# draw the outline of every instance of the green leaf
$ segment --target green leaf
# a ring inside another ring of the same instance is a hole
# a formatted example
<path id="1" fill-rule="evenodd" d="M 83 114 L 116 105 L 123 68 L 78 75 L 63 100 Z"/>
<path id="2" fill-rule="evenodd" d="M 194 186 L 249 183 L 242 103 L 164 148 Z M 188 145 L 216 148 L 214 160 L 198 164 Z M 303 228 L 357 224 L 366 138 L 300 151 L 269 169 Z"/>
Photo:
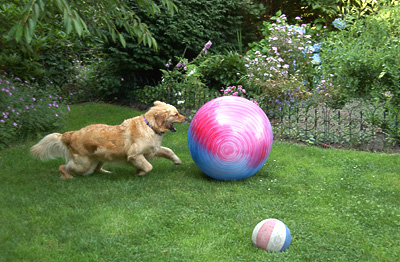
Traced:
<path id="1" fill-rule="evenodd" d="M 41 10 L 44 11 L 45 9 L 45 5 L 43 1 L 44 0 L 39 0 L 39 5 Z"/>
<path id="2" fill-rule="evenodd" d="M 82 34 L 82 27 L 79 22 L 75 19 L 71 19 L 76 32 L 77 32 L 80 37 Z"/>
<path id="3" fill-rule="evenodd" d="M 32 35 L 28 26 L 24 26 L 24 33 L 25 39 L 28 44 L 30 44 L 32 40 Z"/>
<path id="4" fill-rule="evenodd" d="M 65 23 L 67 24 L 65 25 L 67 30 L 67 34 L 71 33 L 72 29 L 72 22 L 70 18 L 68 17 L 66 17 Z"/>
<path id="5" fill-rule="evenodd" d="M 16 33 L 17 27 L 18 29 L 18 25 L 19 24 L 15 25 L 11 28 L 6 37 L 6 38 L 8 41 L 13 38 Z"/>
<path id="6" fill-rule="evenodd" d="M 18 24 L 16 28 L 15 38 L 16 42 L 20 42 L 21 39 L 23 34 L 23 30 L 24 28 L 22 24 Z"/>
<path id="7" fill-rule="evenodd" d="M 156 39 L 152 37 L 151 41 L 152 39 L 152 45 L 155 50 L 159 49 L 158 48 L 158 45 Z"/>
<path id="8" fill-rule="evenodd" d="M 113 39 L 114 43 L 116 39 L 116 33 L 113 29 L 111 32 L 112 41 Z"/>
<path id="9" fill-rule="evenodd" d="M 32 35 L 33 35 L 36 27 L 36 21 L 31 18 L 28 20 L 29 29 Z"/>
<path id="10" fill-rule="evenodd" d="M 55 0 L 55 2 L 57 6 L 60 11 L 63 10 L 63 6 L 61 0 Z"/>
<path id="11" fill-rule="evenodd" d="M 21 12 L 22 14 L 26 12 L 31 8 L 32 4 L 32 2 L 35 0 L 30 0 L 24 7 L 22 11 Z"/>
<path id="12" fill-rule="evenodd" d="M 39 17 L 40 12 L 40 8 L 38 4 L 36 2 L 33 7 L 34 11 L 36 17 Z"/>
<path id="13" fill-rule="evenodd" d="M 121 43 L 124 48 L 126 47 L 126 41 L 123 35 L 121 34 L 123 33 L 119 33 L 118 37 L 119 35 L 119 39 Z"/>

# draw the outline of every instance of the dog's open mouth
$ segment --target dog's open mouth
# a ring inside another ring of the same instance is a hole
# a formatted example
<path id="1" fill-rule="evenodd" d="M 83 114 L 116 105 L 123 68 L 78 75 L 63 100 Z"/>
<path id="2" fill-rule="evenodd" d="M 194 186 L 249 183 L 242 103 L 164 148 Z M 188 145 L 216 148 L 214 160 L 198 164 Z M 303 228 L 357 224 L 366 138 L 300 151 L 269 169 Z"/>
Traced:
<path id="1" fill-rule="evenodd" d="M 173 122 L 170 126 L 170 128 L 169 128 L 171 132 L 176 132 L 177 130 L 175 128 Z"/>

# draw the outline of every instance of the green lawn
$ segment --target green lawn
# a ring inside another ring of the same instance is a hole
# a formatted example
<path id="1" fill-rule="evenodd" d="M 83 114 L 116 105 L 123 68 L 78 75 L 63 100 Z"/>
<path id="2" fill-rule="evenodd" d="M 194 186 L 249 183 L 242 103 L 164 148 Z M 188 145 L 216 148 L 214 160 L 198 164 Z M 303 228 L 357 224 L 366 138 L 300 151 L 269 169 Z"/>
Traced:
<path id="1" fill-rule="evenodd" d="M 0 151 L 0 261 L 222 261 L 400 261 L 400 155 L 375 154 L 371 153 L 320 148 L 280 142 L 275 142 L 266 165 L 256 174 L 242 181 L 224 182 L 213 180 L 202 174 L 191 159 L 187 146 L 186 138 L 189 124 L 176 125 L 178 132 L 165 135 L 164 145 L 173 149 L 184 163 L 178 167 L 166 160 L 161 159 L 153 161 L 154 171 L 142 177 L 134 177 L 134 169 L 129 167 L 105 166 L 114 174 L 100 174 L 63 181 L 59 178 L 58 167 L 63 160 L 40 162 L 29 155 L 29 148 L 37 141 L 31 141 Z M 97 122 L 116 124 L 141 113 L 127 108 L 97 104 L 73 105 L 64 131 L 76 129 L 88 124 Z M 292 242 L 288 250 L 282 253 L 267 253 L 253 246 L 251 242 L 251 234 L 257 223 L 266 218 L 277 218 L 286 223 L 292 234 Z"/>

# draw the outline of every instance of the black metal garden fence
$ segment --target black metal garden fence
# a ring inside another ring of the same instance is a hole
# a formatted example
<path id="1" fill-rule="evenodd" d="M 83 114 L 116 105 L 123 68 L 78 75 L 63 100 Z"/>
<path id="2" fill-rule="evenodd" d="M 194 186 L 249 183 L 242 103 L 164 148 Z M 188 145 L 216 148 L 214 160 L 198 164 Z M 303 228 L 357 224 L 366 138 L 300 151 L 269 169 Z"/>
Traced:
<path id="1" fill-rule="evenodd" d="M 293 106 L 270 106 L 264 109 L 271 121 L 273 126 L 275 139 L 286 140 L 294 140 L 326 147 L 350 148 L 354 149 L 378 152 L 400 152 L 400 115 L 398 111 L 394 109 L 390 109 L 383 105 L 376 105 L 366 104 L 361 101 L 347 104 L 347 105 L 339 109 L 332 108 L 327 104 L 312 104 L 300 103 Z"/>
<path id="2" fill-rule="evenodd" d="M 400 112 L 395 108 L 391 109 L 382 104 L 371 105 L 361 101 L 350 103 L 341 108 L 334 108 L 325 103 L 321 104 L 311 103 L 297 103 L 293 105 L 272 104 L 263 108 L 270 120 L 273 127 L 274 136 L 274 140 L 295 141 L 326 147 L 344 148 L 376 152 L 380 152 L 395 153 L 400 152 Z M 178 92 L 160 93 L 160 99 L 175 105 L 188 116 L 193 115 L 195 111 L 208 101 L 221 95 L 219 92 L 206 89 L 196 90 L 190 90 L 190 88 L 182 92 Z"/>

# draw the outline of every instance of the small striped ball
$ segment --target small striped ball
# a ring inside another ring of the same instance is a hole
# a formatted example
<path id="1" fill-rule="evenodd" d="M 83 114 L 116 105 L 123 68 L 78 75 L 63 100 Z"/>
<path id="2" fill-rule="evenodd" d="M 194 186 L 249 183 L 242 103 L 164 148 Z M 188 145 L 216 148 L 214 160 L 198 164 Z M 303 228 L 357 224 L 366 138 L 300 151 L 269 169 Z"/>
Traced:
<path id="1" fill-rule="evenodd" d="M 266 219 L 257 224 L 257 225 L 254 229 L 252 235 L 252 241 L 254 245 L 261 249 L 272 252 L 281 252 L 286 250 L 289 246 L 291 242 L 291 234 L 289 229 L 282 221 L 275 219 Z"/>
<path id="2" fill-rule="evenodd" d="M 227 181 L 244 179 L 251 176 L 261 169 L 268 157 L 272 148 L 273 136 L 271 125 L 268 118 L 262 109 L 251 101 L 242 97 L 230 96 L 224 96 L 212 100 L 201 107 L 197 112 L 191 122 L 188 134 L 188 144 L 190 153 L 193 160 L 199 169 L 208 176 L 218 180 Z"/>

